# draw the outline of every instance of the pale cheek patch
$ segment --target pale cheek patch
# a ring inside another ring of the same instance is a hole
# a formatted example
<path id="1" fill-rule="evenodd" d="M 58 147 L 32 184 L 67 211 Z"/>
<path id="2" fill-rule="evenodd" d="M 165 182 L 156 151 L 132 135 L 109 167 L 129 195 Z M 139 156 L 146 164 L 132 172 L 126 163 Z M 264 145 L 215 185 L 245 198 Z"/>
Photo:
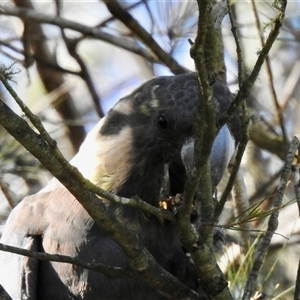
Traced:
<path id="1" fill-rule="evenodd" d="M 132 129 L 128 126 L 124 127 L 117 135 L 100 136 L 99 132 L 101 127 L 97 126 L 98 137 L 92 131 L 87 138 L 81 148 L 80 151 L 71 162 L 75 166 L 81 171 L 84 176 L 100 187 L 106 190 L 114 193 L 118 191 L 119 187 L 125 182 L 132 167 Z"/>
<path id="2" fill-rule="evenodd" d="M 97 160 L 100 162 L 97 167 L 94 171 L 93 178 L 94 183 L 98 185 L 104 189 L 108 190 L 112 192 L 117 192 L 117 191 L 127 178 L 129 172 L 132 167 L 131 163 L 132 147 L 132 133 L 130 128 L 126 127 L 121 131 L 119 135 L 115 136 L 110 136 L 105 139 L 102 143 L 102 147 L 101 151 L 97 155 L 97 157 L 102 159 Z"/>
<path id="3" fill-rule="evenodd" d="M 128 115 L 129 116 L 133 111 L 132 102 L 130 98 L 125 98 L 121 100 L 114 106 L 113 111 L 124 115 Z"/>

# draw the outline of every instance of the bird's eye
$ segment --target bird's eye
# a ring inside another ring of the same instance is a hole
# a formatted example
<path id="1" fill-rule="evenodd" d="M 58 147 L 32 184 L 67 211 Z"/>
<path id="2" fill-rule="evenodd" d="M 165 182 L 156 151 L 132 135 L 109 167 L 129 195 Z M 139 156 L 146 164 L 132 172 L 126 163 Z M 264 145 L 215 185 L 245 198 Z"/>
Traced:
<path id="1" fill-rule="evenodd" d="M 159 116 L 158 119 L 158 123 L 161 129 L 167 129 L 168 127 L 168 119 L 166 115 L 163 114 Z"/>

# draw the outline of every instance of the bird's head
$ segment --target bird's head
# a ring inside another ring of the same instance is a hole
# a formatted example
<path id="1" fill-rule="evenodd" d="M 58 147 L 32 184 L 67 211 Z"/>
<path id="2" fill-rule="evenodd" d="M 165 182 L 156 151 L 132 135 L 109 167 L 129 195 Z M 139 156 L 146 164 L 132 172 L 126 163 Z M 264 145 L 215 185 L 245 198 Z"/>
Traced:
<path id="1" fill-rule="evenodd" d="M 88 178 L 100 187 L 125 197 L 138 196 L 149 203 L 156 205 L 163 178 L 165 166 L 171 161 L 174 156 L 179 154 L 185 141 L 193 136 L 193 128 L 199 95 L 198 81 L 195 74 L 184 74 L 186 75 L 158 77 L 151 80 L 141 86 L 131 94 L 121 99 L 108 113 L 88 135 L 79 152 L 72 162 Z M 231 95 L 227 87 L 221 94 L 222 101 L 221 106 L 226 102 L 227 107 L 231 100 Z"/>

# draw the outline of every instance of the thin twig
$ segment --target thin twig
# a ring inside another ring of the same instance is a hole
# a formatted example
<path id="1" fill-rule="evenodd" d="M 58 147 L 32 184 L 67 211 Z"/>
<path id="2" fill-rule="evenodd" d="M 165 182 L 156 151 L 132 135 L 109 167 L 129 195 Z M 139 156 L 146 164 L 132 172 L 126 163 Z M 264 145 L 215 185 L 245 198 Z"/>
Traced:
<path id="1" fill-rule="evenodd" d="M 155 57 L 171 70 L 175 74 L 179 74 L 186 73 L 188 70 L 179 64 L 172 56 L 162 49 L 152 36 L 152 35 L 148 33 L 132 15 L 127 10 L 123 8 L 117 0 L 103 0 L 111 14 L 114 16 L 130 29 L 135 36 L 139 39 L 148 47 Z"/>
<path id="2" fill-rule="evenodd" d="M 238 28 L 236 24 L 235 23 L 233 15 L 231 8 L 230 0 L 227 0 L 227 3 L 229 15 L 231 26 L 231 30 L 235 41 L 236 47 L 237 58 L 238 68 L 238 76 L 239 88 L 241 88 L 242 83 L 244 80 L 244 76 L 243 59 L 243 55 L 239 37 L 238 32 Z M 236 4 L 231 4 L 234 5 Z"/>
<path id="3" fill-rule="evenodd" d="M 207 0 L 206 2 L 198 3 L 199 11 L 200 15 L 198 21 L 198 31 L 195 43 L 191 45 L 190 53 L 191 57 L 195 60 L 195 64 L 199 80 L 199 96 L 202 101 L 198 103 L 198 111 L 196 120 L 195 139 L 195 167 L 192 173 L 191 178 L 187 181 L 183 195 L 183 203 L 178 213 L 178 220 L 179 226 L 184 233 L 183 236 L 187 237 L 188 244 L 193 245 L 198 238 L 191 226 L 190 221 L 190 217 L 194 200 L 194 196 L 199 185 L 200 176 L 202 178 L 204 171 L 208 171 L 208 167 L 207 163 L 209 154 L 202 154 L 204 147 L 203 145 L 206 122 L 206 112 L 208 99 L 212 100 L 211 91 L 208 81 L 208 74 L 206 69 L 204 55 L 203 56 L 207 30 L 209 10 Z M 206 137 L 206 141 L 211 139 L 208 132 Z M 210 148 L 208 146 L 208 150 L 210 153 Z M 210 120 L 214 120 L 214 116 L 213 118 Z"/>
<path id="4" fill-rule="evenodd" d="M 300 260 L 299 258 L 298 267 L 296 279 L 294 294 L 294 300 L 299 300 L 300 298 Z"/>
<path id="5" fill-rule="evenodd" d="M 97 92 L 91 76 L 89 71 L 84 61 L 77 51 L 78 39 L 69 39 L 65 33 L 65 29 L 61 28 L 60 27 L 62 38 L 70 55 L 75 59 L 79 66 L 81 70 L 80 74 L 88 89 L 93 100 L 95 111 L 101 119 L 104 115 L 104 113 L 101 106 L 101 100 L 100 96 Z M 61 2 L 58 0 L 56 0 L 56 11 L 58 16 L 60 16 L 61 8 Z"/>
<path id="6" fill-rule="evenodd" d="M 141 5 L 142 4 L 144 4 L 145 5 L 148 12 L 148 13 L 150 12 L 149 9 L 147 1 L 143 0 L 142 1 L 131 4 L 126 7 L 127 12 L 128 11 Z M 100 28 L 102 27 L 105 27 L 110 23 L 116 20 L 115 16 L 109 16 L 108 18 L 102 21 L 98 24 L 95 26 Z"/>
<path id="7" fill-rule="evenodd" d="M 279 210 L 275 209 L 281 207 L 285 189 L 288 181 L 295 153 L 299 146 L 299 141 L 297 137 L 294 137 L 291 143 L 290 147 L 281 176 L 273 206 L 274 210 L 269 219 L 267 230 L 262 240 L 258 245 L 253 265 L 247 281 L 243 297 L 242 299 L 245 300 L 249 299 L 253 294 L 255 290 L 256 281 L 264 260 L 270 244 L 272 237 L 278 226 L 278 220 Z"/>
<path id="8" fill-rule="evenodd" d="M 295 91 L 298 87 L 298 84 L 300 76 L 299 70 L 300 68 L 300 61 L 297 60 L 288 75 L 283 87 L 282 93 L 280 96 L 281 101 L 282 105 L 282 110 L 284 110 L 289 107 L 291 98 Z"/>
<path id="9" fill-rule="evenodd" d="M 5 198 L 11 209 L 15 207 L 15 202 L 11 195 L 11 193 L 7 184 L 3 182 L 1 176 L 0 178 L 0 188 L 5 197 Z"/>
<path id="10" fill-rule="evenodd" d="M 247 190 L 244 180 L 243 174 L 241 169 L 239 169 L 239 170 L 236 177 L 235 182 L 233 189 L 233 198 L 234 214 L 238 221 L 242 221 L 243 217 L 241 217 L 243 212 L 250 208 L 249 207 L 249 206 Z M 240 232 L 241 240 L 240 244 L 245 247 L 248 243 L 250 239 L 250 231 L 252 227 L 250 222 L 245 222 L 243 225 L 242 229 Z"/>
<path id="11" fill-rule="evenodd" d="M 195 121 L 196 126 L 195 133 L 195 166 L 191 178 L 185 186 L 183 206 L 178 213 L 178 225 L 184 239 L 184 245 L 188 249 L 200 275 L 201 280 L 206 283 L 202 287 L 209 298 L 218 299 L 232 299 L 226 280 L 216 262 L 215 256 L 211 253 L 212 246 L 213 226 L 208 225 L 212 218 L 214 207 L 212 196 L 210 177 L 209 158 L 213 141 L 217 133 L 217 129 L 215 123 L 215 115 L 211 86 L 216 65 L 217 54 L 210 49 L 206 49 L 207 45 L 213 45 L 212 41 L 207 41 L 212 38 L 210 34 L 214 29 L 213 22 L 211 1 L 198 0 L 199 15 L 197 36 L 194 43 L 191 47 L 190 54 L 194 60 L 199 80 L 200 94 L 201 101 L 198 105 L 198 110 L 197 117 Z M 190 222 L 190 214 L 191 208 L 196 190 L 197 192 L 197 211 L 201 224 L 197 224 L 197 230 L 194 229 Z M 197 187 L 201 184 L 201 189 L 197 191 Z M 198 232 L 202 232 L 200 236 Z"/>
<path id="12" fill-rule="evenodd" d="M 23 20 L 24 26 L 24 30 L 21 38 L 24 46 L 25 60 L 24 58 L 25 67 L 29 67 L 34 61 L 29 56 L 29 52 L 38 53 L 46 60 L 55 61 L 56 59 L 55 55 L 50 49 L 44 34 L 44 30 L 40 23 L 31 22 L 27 20 Z M 36 68 L 40 78 L 47 92 L 51 92 L 64 84 L 65 80 L 63 74 L 47 67 L 43 64 L 36 62 Z M 79 111 L 74 104 L 74 99 L 71 93 L 66 92 L 62 97 L 55 109 L 59 114 L 62 119 L 66 119 L 75 120 L 79 118 Z M 83 126 L 68 126 L 67 134 L 71 142 L 74 152 L 77 152 L 84 139 L 86 134 Z M 17 6 L 31 10 L 35 9 L 31 0 L 24 1 L 20 0 L 12 0 Z"/>
<path id="13" fill-rule="evenodd" d="M 300 181 L 299 166 L 296 164 L 295 163 L 292 167 L 292 180 L 296 197 L 299 213 L 299 217 L 300 215 Z M 299 300 L 300 298 L 300 258 L 299 258 L 297 274 L 295 283 L 294 300 Z M 297 162 L 298 163 L 299 163 L 298 159 Z"/>
<path id="14" fill-rule="evenodd" d="M 208 83 L 208 76 L 203 55 L 208 24 L 207 17 L 209 13 L 208 5 L 207 1 L 202 3 L 202 9 L 200 9 L 201 3 L 198 3 L 199 11 L 198 28 L 197 37 L 191 47 L 190 52 L 191 57 L 195 60 L 195 64 L 199 80 L 199 96 L 202 101 L 198 103 L 198 111 L 196 120 L 195 139 L 195 167 L 191 175 L 191 177 L 186 183 L 183 195 L 183 203 L 178 212 L 178 222 L 179 226 L 184 233 L 183 235 L 186 239 L 187 244 L 194 245 L 199 238 L 195 233 L 190 223 L 190 217 L 194 200 L 194 196 L 199 185 L 199 178 L 204 174 L 204 165 L 208 158 L 208 156 L 203 156 L 201 152 L 204 147 L 202 147 L 204 139 L 205 115 L 206 104 L 209 98 L 211 99 L 211 88 Z"/>
<path id="15" fill-rule="evenodd" d="M 294 188 L 294 190 L 296 198 L 299 211 L 299 217 L 300 215 L 300 181 L 299 166 L 296 164 L 292 166 L 292 180 Z"/>
<path id="16" fill-rule="evenodd" d="M 277 95 L 273 78 L 273 74 L 271 68 L 271 64 L 269 56 L 267 55 L 265 59 L 266 59 L 266 65 L 265 63 L 266 70 L 266 74 L 268 83 L 267 85 L 270 89 L 270 91 L 277 114 L 278 121 L 279 121 L 283 137 L 286 142 L 288 140 L 285 126 L 284 117 L 282 111 L 282 109 L 279 103 Z M 259 37 L 260 45 L 262 48 L 265 46 L 265 42 L 261 33 L 261 25 L 259 16 L 256 5 L 254 0 L 250 1 L 254 15 L 256 27 L 257 28 Z"/>
<path id="17" fill-rule="evenodd" d="M 1 5 L 0 10 L 0 14 L 14 16 L 21 18 L 23 20 L 28 20 L 32 22 L 55 25 L 61 28 L 67 28 L 79 32 L 83 34 L 87 37 L 93 37 L 129 51 L 136 54 L 141 56 L 151 62 L 162 63 L 154 56 L 147 50 L 142 48 L 133 41 L 132 41 L 127 38 L 113 35 L 103 31 L 99 28 L 91 27 L 56 16 L 47 15 L 30 9 L 18 8 L 11 6 Z"/>
<path id="18" fill-rule="evenodd" d="M 56 62 L 47 60 L 38 55 L 33 53 L 33 54 L 30 53 L 26 55 L 30 56 L 29 57 L 29 59 L 32 59 L 40 63 L 57 71 L 68 74 L 79 76 L 81 76 L 80 72 L 70 70 L 62 67 L 57 64 Z M 9 43 L 2 40 L 0 40 L 0 46 L 6 47 L 13 51 L 22 55 L 25 57 L 25 51 L 22 49 L 10 44 Z M 22 61 L 17 59 L 17 58 L 10 53 L 3 53 L 14 61 L 19 61 L 22 65 Z M 0 13 L 1 15 L 1 10 Z"/>
<path id="19" fill-rule="evenodd" d="M 252 88 L 257 78 L 263 64 L 266 58 L 280 31 L 285 14 L 286 4 L 287 6 L 287 0 L 283 0 L 278 4 L 282 5 L 277 9 L 279 10 L 277 15 L 273 22 L 273 26 L 263 47 L 259 54 L 255 64 L 252 71 L 246 80 L 244 80 L 239 90 L 235 99 L 227 111 L 227 114 L 220 118 L 218 125 L 220 127 L 225 124 L 228 120 L 236 111 L 236 110 L 241 104 L 249 95 Z"/>
<path id="20" fill-rule="evenodd" d="M 50 254 L 41 252 L 33 251 L 4 244 L 0 243 L 0 249 L 1 251 L 13 253 L 29 257 L 34 258 L 45 261 L 52 261 L 71 264 L 79 266 L 94 271 L 102 273 L 111 278 L 120 278 L 125 276 L 128 277 L 132 277 L 132 271 L 129 271 L 129 268 L 116 267 L 112 267 L 104 265 L 100 263 L 90 262 L 86 262 L 81 260 L 77 258 L 64 255 L 56 254 Z"/>

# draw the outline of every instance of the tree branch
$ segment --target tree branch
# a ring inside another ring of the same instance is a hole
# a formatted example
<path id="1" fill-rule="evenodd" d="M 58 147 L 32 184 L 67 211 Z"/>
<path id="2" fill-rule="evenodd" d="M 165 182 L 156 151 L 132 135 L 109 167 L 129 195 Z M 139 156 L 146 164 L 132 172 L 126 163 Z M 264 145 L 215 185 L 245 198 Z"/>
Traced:
<path id="1" fill-rule="evenodd" d="M 267 127 L 265 123 L 260 119 L 258 118 L 252 121 L 249 127 L 249 136 L 251 140 L 252 141 L 261 148 L 277 155 L 280 159 L 284 160 L 287 154 L 289 148 L 289 144 L 288 141 L 272 132 Z"/>
<path id="2" fill-rule="evenodd" d="M 78 44 L 81 39 L 69 39 L 66 34 L 64 29 L 60 27 L 61 31 L 62 38 L 70 55 L 75 59 L 81 70 L 80 73 L 81 78 L 83 79 L 88 89 L 93 100 L 94 106 L 96 112 L 100 118 L 104 117 L 104 113 L 101 106 L 101 100 L 95 88 L 92 78 L 84 61 L 77 51 L 77 48 L 76 50 Z M 60 16 L 61 7 L 61 3 L 60 0 L 56 0 L 56 11 L 58 16 Z"/>
<path id="3" fill-rule="evenodd" d="M 24 249 L 0 243 L 0 251 L 8 252 L 17 254 L 45 261 L 52 261 L 71 264 L 83 267 L 84 268 L 101 273 L 102 273 L 111 278 L 134 277 L 133 275 L 134 271 L 129 268 L 113 267 L 108 266 L 98 263 L 91 263 L 83 261 L 77 258 L 63 255 L 55 254 L 51 254 Z"/>
<path id="4" fill-rule="evenodd" d="M 0 189 L 4 195 L 6 200 L 8 204 L 11 209 L 15 207 L 15 202 L 13 198 L 9 189 L 8 183 L 7 185 L 4 181 L 3 183 L 2 177 L 0 177 Z"/>
<path id="5" fill-rule="evenodd" d="M 25 53 L 25 51 L 10 44 L 9 43 L 2 40 L 0 40 L 0 46 L 3 46 L 8 48 L 11 50 L 24 56 L 24 60 L 26 55 L 30 57 L 29 58 L 31 61 L 32 59 L 53 69 L 60 72 L 78 76 L 81 76 L 81 73 L 67 69 L 64 68 L 60 66 L 55 62 L 46 60 L 37 54 L 31 53 Z M 9 56 L 15 61 L 22 63 L 22 61 L 18 60 L 11 55 Z M 7 55 L 6 52 L 5 55 Z M 1 10 L 0 13 L 1 15 Z"/>
<path id="6" fill-rule="evenodd" d="M 231 30 L 235 41 L 236 47 L 237 58 L 238 72 L 238 76 L 239 88 L 241 88 L 241 86 L 244 80 L 244 76 L 243 59 L 243 55 L 242 51 L 238 34 L 238 29 L 236 25 L 235 26 L 235 22 L 231 8 L 230 0 L 226 0 L 228 9 L 231 26 Z M 236 4 L 231 4 L 234 5 Z"/>
<path id="7" fill-rule="evenodd" d="M 20 18 L 25 21 L 30 21 L 36 23 L 52 24 L 61 28 L 67 28 L 79 32 L 83 34 L 87 37 L 93 37 L 129 51 L 136 54 L 141 56 L 151 62 L 162 63 L 147 50 L 140 47 L 135 43 L 131 41 L 127 38 L 121 37 L 116 36 L 103 31 L 99 28 L 91 27 L 56 16 L 52 16 L 37 12 L 31 9 L 17 8 L 12 6 L 4 5 L 0 5 L 0 15 L 6 15 L 15 16 Z"/>
<path id="8" fill-rule="evenodd" d="M 223 116 L 218 122 L 218 126 L 221 126 L 225 124 L 231 116 L 235 113 L 237 109 L 246 98 L 249 97 L 250 92 L 257 78 L 263 64 L 266 58 L 280 31 L 285 14 L 286 4 L 287 6 L 287 0 L 278 1 L 278 12 L 276 17 L 273 22 L 273 26 L 263 47 L 259 54 L 256 62 L 250 75 L 243 82 L 238 92 L 236 97 L 227 111 L 226 115 Z"/>
<path id="9" fill-rule="evenodd" d="M 292 166 L 292 180 L 296 197 L 298 207 L 299 215 L 300 217 L 300 176 L 299 172 L 300 172 L 298 164 L 299 164 L 299 158 L 298 156 L 297 163 Z M 295 284 L 294 299 L 300 299 L 300 260 L 299 258 L 297 274 Z M 299 150 L 298 153 L 299 155 Z"/>
<path id="10" fill-rule="evenodd" d="M 43 30 L 39 23 L 27 22 L 25 19 L 24 24 L 24 31 L 22 37 L 25 54 L 25 65 L 31 63 L 28 55 L 30 52 L 37 53 L 47 61 L 55 61 L 56 59 L 54 54 L 50 52 Z M 57 89 L 64 84 L 65 80 L 63 74 L 52 69 L 43 64 L 36 62 L 37 70 L 47 92 L 51 92 Z M 65 91 L 61 98 L 59 103 L 56 103 L 55 109 L 61 117 L 62 119 L 75 120 L 79 118 L 78 111 L 74 104 L 74 100 L 69 91 Z M 73 126 L 67 125 L 69 137 L 74 150 L 76 153 L 85 137 L 85 131 L 82 125 L 78 126 Z M 30 0 L 23 1 L 21 0 L 14 0 L 17 6 L 32 9 L 33 6 Z"/>
<path id="11" fill-rule="evenodd" d="M 273 235 L 276 230 L 278 226 L 278 219 L 279 211 L 280 210 L 276 209 L 281 207 L 285 189 L 288 181 L 291 170 L 294 157 L 297 150 L 299 146 L 299 141 L 297 137 L 294 137 L 291 143 L 290 147 L 281 176 L 273 206 L 273 211 L 270 217 L 267 230 L 261 242 L 258 244 L 256 254 L 252 268 L 248 278 L 243 297 L 242 300 L 248 300 L 254 294 L 256 282 L 259 272 L 261 268 L 268 249 Z"/>
<path id="12" fill-rule="evenodd" d="M 195 166 L 191 178 L 187 183 L 185 187 L 183 204 L 179 211 L 178 218 L 178 224 L 184 238 L 184 245 L 191 254 L 193 260 L 198 268 L 203 288 L 209 298 L 218 299 L 232 299 L 225 278 L 217 264 L 214 256 L 212 252 L 213 228 L 210 224 L 213 216 L 214 206 L 212 196 L 209 161 L 209 157 L 214 139 L 217 133 L 217 129 L 215 123 L 215 109 L 212 95 L 211 84 L 214 78 L 216 70 L 218 58 L 216 51 L 211 51 L 211 46 L 216 40 L 210 41 L 208 39 L 216 39 L 217 35 L 214 31 L 214 23 L 211 10 L 212 6 L 212 1 L 207 0 L 203 1 L 198 0 L 198 5 L 199 11 L 198 30 L 195 42 L 191 47 L 190 54 L 194 60 L 199 80 L 200 95 L 201 103 L 198 103 L 198 111 L 195 123 Z M 197 193 L 197 208 L 198 217 L 201 223 L 197 225 L 197 230 L 190 224 L 190 214 L 195 192 L 200 187 L 201 187 Z"/>
<path id="13" fill-rule="evenodd" d="M 274 80 L 273 75 L 271 68 L 271 64 L 269 56 L 267 55 L 265 59 L 265 64 L 267 80 L 268 84 L 266 85 L 269 87 L 271 96 L 272 99 L 277 113 L 277 116 L 281 130 L 282 135 L 284 141 L 288 141 L 287 134 L 285 126 L 284 117 L 279 103 L 278 98 L 274 84 Z M 261 33 L 261 23 L 259 17 L 259 16 L 256 5 L 254 0 L 250 1 L 252 9 L 252 10 L 254 14 L 254 17 L 261 47 L 263 48 L 265 44 L 263 37 Z"/>
<path id="14" fill-rule="evenodd" d="M 188 70 L 178 64 L 178 63 L 172 56 L 162 49 L 159 45 L 149 33 L 141 26 L 139 22 L 135 20 L 131 14 L 121 6 L 117 0 L 103 0 L 111 14 L 119 20 L 132 31 L 132 33 L 138 37 L 150 50 L 153 54 L 154 58 L 155 57 L 171 70 L 175 74 L 179 74 L 186 73 Z"/>

